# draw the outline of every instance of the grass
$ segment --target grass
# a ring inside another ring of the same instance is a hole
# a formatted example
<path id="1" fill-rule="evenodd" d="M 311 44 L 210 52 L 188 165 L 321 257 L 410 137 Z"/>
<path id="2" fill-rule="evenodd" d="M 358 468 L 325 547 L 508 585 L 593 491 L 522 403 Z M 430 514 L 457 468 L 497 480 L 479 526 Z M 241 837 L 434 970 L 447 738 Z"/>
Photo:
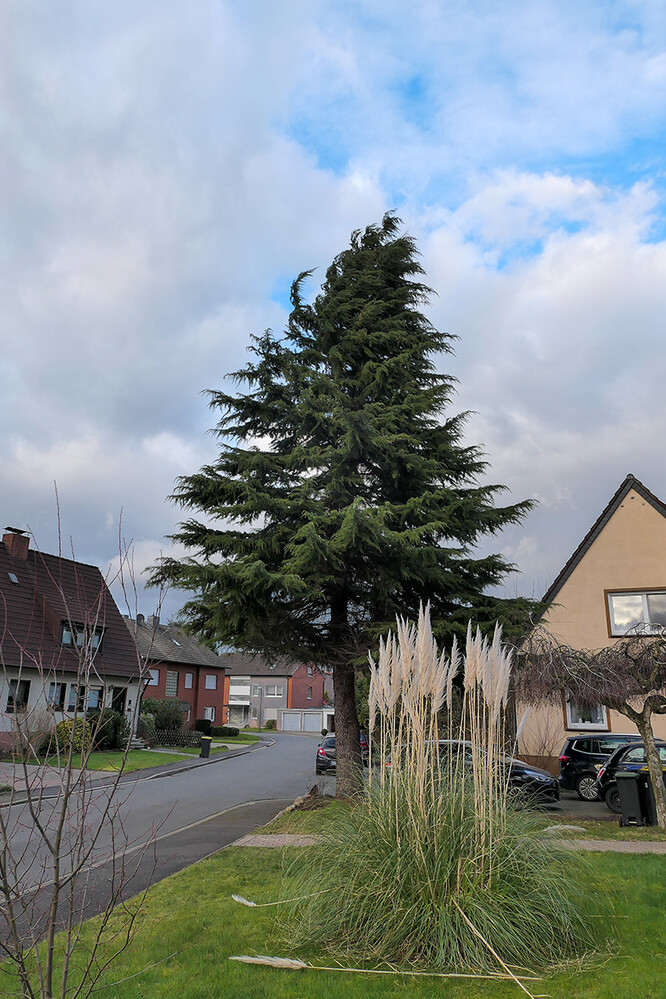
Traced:
<path id="1" fill-rule="evenodd" d="M 330 960 L 311 948 L 298 951 L 285 942 L 274 908 L 248 909 L 231 901 L 232 892 L 260 902 L 284 898 L 290 887 L 285 871 L 296 852 L 309 855 L 311 851 L 230 848 L 155 885 L 148 894 L 137 937 L 99 981 L 106 995 L 119 999 L 198 999 L 202 996 L 242 996 L 247 999 L 292 999 L 321 994 L 330 999 L 479 999 L 513 999 L 524 994 L 511 983 L 414 977 L 406 975 L 379 976 L 309 971 L 288 971 L 238 964 L 227 959 L 234 954 L 266 954 L 297 957 L 314 964 L 330 964 Z M 603 959 L 566 968 L 533 984 L 532 992 L 558 999 L 656 999 L 663 994 L 663 966 L 666 949 L 666 887 L 663 876 L 663 857 L 595 853 L 587 857 L 593 879 L 603 878 L 607 893 L 605 924 L 616 933 L 614 947 Z M 270 832 L 290 821 L 292 830 L 316 832 L 315 818 L 323 829 L 334 814 L 334 809 L 290 814 L 269 828 Z"/>
<path id="2" fill-rule="evenodd" d="M 200 755 L 200 747 L 174 747 L 174 750 L 182 754 L 197 757 Z M 212 746 L 210 750 L 210 755 L 221 753 L 228 752 L 228 748 L 225 744 L 224 746 Z M 156 747 L 157 751 L 159 751 L 160 747 Z"/>
<path id="3" fill-rule="evenodd" d="M 566 831 L 566 838 L 591 839 L 599 839 L 611 841 L 646 841 L 655 842 L 666 841 L 666 831 L 657 827 L 623 827 L 619 825 L 618 818 L 602 820 L 579 819 L 573 816 L 558 817 L 557 819 L 544 820 L 544 826 L 565 825 L 580 827 L 583 831 Z"/>
<path id="4" fill-rule="evenodd" d="M 125 773 L 158 766 L 169 763 L 175 763 L 188 759 L 188 755 L 178 755 L 156 751 L 139 749 L 128 751 L 124 771 Z M 89 755 L 87 765 L 87 770 L 117 772 L 122 762 L 124 754 L 120 752 L 94 752 Z M 62 756 L 59 762 L 57 757 L 50 757 L 47 762 L 49 766 L 57 767 L 66 765 L 66 757 Z M 72 766 L 78 769 L 81 765 L 81 754 L 75 754 L 72 759 Z"/>

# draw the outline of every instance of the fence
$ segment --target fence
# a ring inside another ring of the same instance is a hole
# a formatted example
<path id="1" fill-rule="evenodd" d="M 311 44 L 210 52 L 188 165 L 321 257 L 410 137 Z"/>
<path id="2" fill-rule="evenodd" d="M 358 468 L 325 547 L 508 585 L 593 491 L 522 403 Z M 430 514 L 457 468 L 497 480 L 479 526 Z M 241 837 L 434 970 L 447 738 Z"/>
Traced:
<path id="1" fill-rule="evenodd" d="M 178 730 L 163 730 L 157 729 L 152 740 L 154 746 L 173 747 L 200 747 L 201 732 L 193 731 L 184 729 Z"/>

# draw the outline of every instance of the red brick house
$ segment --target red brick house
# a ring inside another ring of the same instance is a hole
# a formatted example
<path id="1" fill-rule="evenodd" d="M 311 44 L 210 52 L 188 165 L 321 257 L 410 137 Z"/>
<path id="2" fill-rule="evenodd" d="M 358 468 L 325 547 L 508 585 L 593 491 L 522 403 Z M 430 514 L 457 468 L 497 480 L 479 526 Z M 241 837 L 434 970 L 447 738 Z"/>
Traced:
<path id="1" fill-rule="evenodd" d="M 140 687 L 140 663 L 136 649 L 99 568 L 59 556 L 42 553 L 30 548 L 30 538 L 22 531 L 8 527 L 0 544 L 0 743 L 9 745 L 19 712 L 25 725 L 46 730 L 74 713 L 83 714 L 108 706 L 120 711 L 134 723 Z"/>
<path id="2" fill-rule="evenodd" d="M 209 648 L 201 644 L 173 624 L 161 624 L 157 615 L 146 617 L 139 613 L 136 620 L 126 617 L 125 621 L 130 634 L 135 641 L 148 674 L 142 696 L 159 699 L 177 699 L 185 716 L 185 722 L 192 730 L 197 719 L 207 718 L 215 725 L 222 725 L 224 721 L 223 706 L 225 702 L 224 676 L 225 672 L 221 659 Z"/>
<path id="3" fill-rule="evenodd" d="M 325 708 L 324 689 L 324 675 L 318 667 L 312 664 L 295 663 L 282 659 L 271 662 L 261 658 L 241 653 L 227 653 L 220 657 L 225 669 L 225 704 L 228 708 L 227 717 L 230 725 L 262 727 L 269 721 L 275 720 L 279 729 L 283 727 L 281 723 L 284 713 L 298 710 L 314 714 L 318 710 L 321 719 L 321 710 Z M 322 728 L 321 720 L 314 731 Z"/>

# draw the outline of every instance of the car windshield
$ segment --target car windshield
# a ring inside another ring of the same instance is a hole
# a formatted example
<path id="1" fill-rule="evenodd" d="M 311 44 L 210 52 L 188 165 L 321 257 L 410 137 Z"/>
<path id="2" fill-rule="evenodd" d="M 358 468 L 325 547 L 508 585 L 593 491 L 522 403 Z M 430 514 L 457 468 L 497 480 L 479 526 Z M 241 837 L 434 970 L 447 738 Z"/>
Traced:
<path id="1" fill-rule="evenodd" d="M 322 743 L 322 747 L 325 749 L 335 748 L 335 737 L 330 737 L 325 739 Z"/>
<path id="2" fill-rule="evenodd" d="M 646 760 L 645 748 L 641 746 L 630 748 L 622 758 L 622 762 L 631 763 L 644 763 Z M 666 763 L 666 746 L 660 746 L 658 749 L 662 763 Z"/>

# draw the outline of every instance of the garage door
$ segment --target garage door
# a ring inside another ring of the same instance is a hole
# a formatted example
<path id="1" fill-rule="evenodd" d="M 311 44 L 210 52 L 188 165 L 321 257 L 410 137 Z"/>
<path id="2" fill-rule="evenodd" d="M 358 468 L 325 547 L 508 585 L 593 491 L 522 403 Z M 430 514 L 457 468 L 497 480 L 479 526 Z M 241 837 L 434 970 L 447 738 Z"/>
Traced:
<path id="1" fill-rule="evenodd" d="M 282 731 L 300 731 L 301 712 L 296 711 L 283 711 L 282 716 Z"/>
<path id="2" fill-rule="evenodd" d="M 321 712 L 313 713 L 305 712 L 303 716 L 303 731 L 312 732 L 320 732 L 322 725 Z"/>

